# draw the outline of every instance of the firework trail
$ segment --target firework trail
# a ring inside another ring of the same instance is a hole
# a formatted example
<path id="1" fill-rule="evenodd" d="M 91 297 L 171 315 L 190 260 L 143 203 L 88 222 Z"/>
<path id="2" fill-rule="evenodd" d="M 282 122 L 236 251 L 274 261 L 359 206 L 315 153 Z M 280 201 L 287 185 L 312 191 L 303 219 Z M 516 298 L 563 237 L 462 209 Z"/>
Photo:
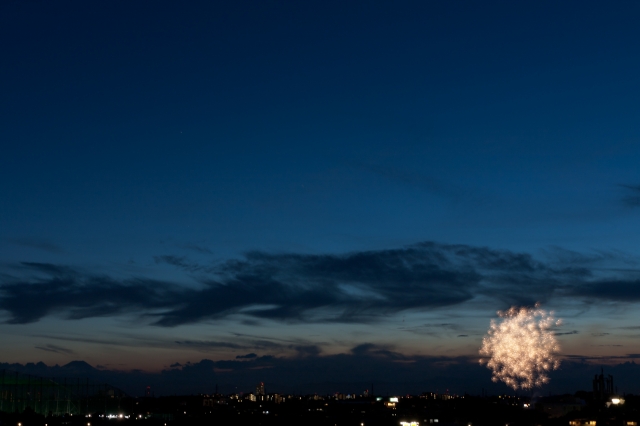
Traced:
<path id="1" fill-rule="evenodd" d="M 483 340 L 480 355 L 487 358 L 480 359 L 480 364 L 485 364 L 493 373 L 492 378 L 493 382 L 502 381 L 514 389 L 522 388 L 527 389 L 539 386 L 548 382 L 547 372 L 558 368 L 560 363 L 554 355 L 559 351 L 559 345 L 551 328 L 560 325 L 560 320 L 553 319 L 553 314 L 540 309 L 540 305 L 536 304 L 534 308 L 520 307 L 512 307 L 506 311 L 498 311 L 500 321 L 492 320 L 490 328 Z"/>

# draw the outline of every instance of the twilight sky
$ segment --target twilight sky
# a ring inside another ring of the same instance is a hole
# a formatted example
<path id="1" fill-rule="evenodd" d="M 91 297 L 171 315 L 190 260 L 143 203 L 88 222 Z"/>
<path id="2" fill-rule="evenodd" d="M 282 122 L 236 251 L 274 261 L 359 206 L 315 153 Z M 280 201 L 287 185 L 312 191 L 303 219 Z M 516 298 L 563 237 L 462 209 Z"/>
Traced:
<path id="1" fill-rule="evenodd" d="M 310 1 L 138 1 L 58 2 L 5 0 L 0 5 L 0 131 L 0 310 L 1 362 L 61 364 L 80 359 L 105 372 L 140 370 L 146 374 L 192 374 L 196 367 L 211 370 L 220 383 L 261 380 L 260 370 L 295 368 L 322 376 L 361 359 L 374 360 L 348 380 L 368 382 L 384 364 L 428 365 L 433 371 L 457 363 L 474 363 L 481 340 L 496 310 L 539 301 L 565 321 L 558 334 L 566 360 L 616 363 L 640 358 L 640 47 L 639 2 Z M 294 383 L 297 377 L 281 378 L 283 385 Z"/>

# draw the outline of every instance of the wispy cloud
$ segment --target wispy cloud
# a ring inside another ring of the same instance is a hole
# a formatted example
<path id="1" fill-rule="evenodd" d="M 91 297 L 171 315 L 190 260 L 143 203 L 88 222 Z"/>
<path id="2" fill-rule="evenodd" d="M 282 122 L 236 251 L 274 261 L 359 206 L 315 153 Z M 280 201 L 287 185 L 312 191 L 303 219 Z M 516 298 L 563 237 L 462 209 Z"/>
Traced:
<path id="1" fill-rule="evenodd" d="M 64 250 L 59 246 L 47 240 L 38 238 L 22 237 L 24 238 L 10 238 L 5 240 L 12 244 L 24 247 L 33 248 L 39 250 L 44 251 L 55 254 L 64 253 Z"/>
<path id="2" fill-rule="evenodd" d="M 623 188 L 625 193 L 622 198 L 622 202 L 626 207 L 633 208 L 640 207 L 640 185 L 628 185 L 622 184 L 624 185 L 618 185 Z"/>
<path id="3" fill-rule="evenodd" d="M 374 163 L 360 163 L 355 165 L 357 168 L 389 181 L 403 186 L 415 188 L 453 201 L 458 201 L 465 197 L 469 198 L 473 195 L 471 191 L 468 191 L 458 186 L 429 174 Z"/>
<path id="4" fill-rule="evenodd" d="M 49 352 L 51 352 L 70 355 L 68 354 L 75 354 L 72 350 L 55 345 L 51 344 L 47 344 L 43 346 L 37 346 L 34 348 L 41 350 Z"/>
<path id="5" fill-rule="evenodd" d="M 182 341 L 176 341 L 175 343 L 182 346 L 190 347 L 200 349 L 216 349 L 220 348 L 237 349 L 242 349 L 244 350 L 249 349 L 249 346 L 230 342 L 218 341 L 203 341 L 186 340 Z"/>
<path id="6" fill-rule="evenodd" d="M 69 319 L 81 319 L 91 317 L 112 316 L 132 310 L 138 311 L 166 307 L 168 299 L 184 293 L 174 285 L 147 279 L 133 279 L 125 281 L 119 281 L 103 276 L 84 275 L 65 267 L 47 264 L 25 263 L 23 267 L 45 274 L 44 278 L 19 279 L 4 283 L 0 288 L 0 308 L 10 313 L 12 317 L 8 323 L 27 323 L 36 321 L 49 314 L 59 313 Z"/>
<path id="7" fill-rule="evenodd" d="M 202 254 L 212 254 L 212 251 L 208 248 L 202 245 L 193 243 L 185 243 L 183 244 L 178 244 L 178 247 L 188 250 L 189 250 Z"/>
<path id="8" fill-rule="evenodd" d="M 257 358 L 257 354 L 255 353 L 248 353 L 250 354 L 243 355 L 239 355 L 234 358 L 238 359 L 250 359 Z"/>
<path id="9" fill-rule="evenodd" d="M 35 263 L 23 263 L 13 267 L 20 277 L 6 276 L 0 285 L 0 308 L 10 315 L 9 323 L 25 323 L 37 321 L 48 315 L 59 315 L 69 319 L 137 314 L 161 326 L 171 327 L 182 324 L 216 320 L 238 314 L 250 321 L 372 323 L 393 314 L 407 310 L 427 310 L 459 305 L 479 297 L 495 299 L 497 306 L 506 307 L 513 304 L 530 305 L 562 297 L 623 303 L 640 301 L 640 282 L 638 271 L 611 271 L 601 267 L 603 263 L 615 261 L 615 253 L 598 257 L 561 253 L 555 260 L 551 251 L 544 260 L 535 259 L 531 254 L 466 245 L 452 245 L 424 242 L 400 248 L 335 254 L 314 254 L 250 252 L 243 257 L 205 266 L 191 261 L 187 257 L 171 255 L 156 256 L 156 262 L 170 265 L 196 276 L 200 283 L 198 288 L 138 277 L 123 280 L 84 272 L 62 265 Z M 435 328 L 424 327 L 413 332 L 437 332 Z M 461 331 L 450 327 L 453 334 Z"/>
<path id="10" fill-rule="evenodd" d="M 429 336 L 438 337 L 449 334 L 459 334 L 462 330 L 460 325 L 452 323 L 435 323 L 431 324 L 423 324 L 418 326 L 404 327 L 400 327 L 399 330 L 416 334 Z"/>

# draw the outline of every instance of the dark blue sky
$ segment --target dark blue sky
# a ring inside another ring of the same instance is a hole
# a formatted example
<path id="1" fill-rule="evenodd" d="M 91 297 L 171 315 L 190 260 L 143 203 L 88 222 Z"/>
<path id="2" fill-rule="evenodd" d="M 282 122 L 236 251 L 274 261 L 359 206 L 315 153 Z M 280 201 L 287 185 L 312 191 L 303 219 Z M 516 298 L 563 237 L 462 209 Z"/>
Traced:
<path id="1" fill-rule="evenodd" d="M 64 363 L 76 358 L 115 369 L 145 368 L 155 372 L 176 362 L 234 359 L 247 353 L 297 360 L 307 348 L 324 363 L 367 343 L 408 356 L 474 356 L 495 310 L 539 300 L 565 318 L 563 354 L 590 357 L 627 357 L 640 352 L 634 328 L 638 322 L 640 206 L 640 27 L 638 2 L 414 2 L 248 1 L 175 3 L 161 1 L 57 2 L 8 0 L 0 3 L 0 131 L 0 303 L 3 341 L 13 342 L 1 361 Z"/>

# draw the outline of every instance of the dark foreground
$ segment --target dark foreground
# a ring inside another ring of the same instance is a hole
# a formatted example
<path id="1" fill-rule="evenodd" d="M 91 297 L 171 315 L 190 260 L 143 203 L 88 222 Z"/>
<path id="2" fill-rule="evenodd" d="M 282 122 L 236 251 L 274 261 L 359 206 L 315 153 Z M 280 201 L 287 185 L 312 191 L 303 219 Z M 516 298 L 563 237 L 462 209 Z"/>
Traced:
<path id="1" fill-rule="evenodd" d="M 554 426 L 638 426 L 640 398 L 626 394 L 624 404 L 606 406 L 606 401 L 594 400 L 589 393 L 583 392 L 575 395 L 568 395 L 530 400 L 511 396 L 482 397 L 464 396 L 456 397 L 442 396 L 400 397 L 397 401 L 393 398 L 356 398 L 344 399 L 294 396 L 274 398 L 263 396 L 261 400 L 252 401 L 234 396 L 193 396 L 150 398 L 126 398 L 118 402 L 117 408 L 110 413 L 99 412 L 85 415 L 48 416 L 37 414 L 27 407 L 21 412 L 0 412 L 0 426 L 126 426 L 271 425 L 394 426 L 414 422 L 421 426 L 445 426 L 449 425 L 472 426 L 496 425 L 525 426 L 545 425 Z"/>

